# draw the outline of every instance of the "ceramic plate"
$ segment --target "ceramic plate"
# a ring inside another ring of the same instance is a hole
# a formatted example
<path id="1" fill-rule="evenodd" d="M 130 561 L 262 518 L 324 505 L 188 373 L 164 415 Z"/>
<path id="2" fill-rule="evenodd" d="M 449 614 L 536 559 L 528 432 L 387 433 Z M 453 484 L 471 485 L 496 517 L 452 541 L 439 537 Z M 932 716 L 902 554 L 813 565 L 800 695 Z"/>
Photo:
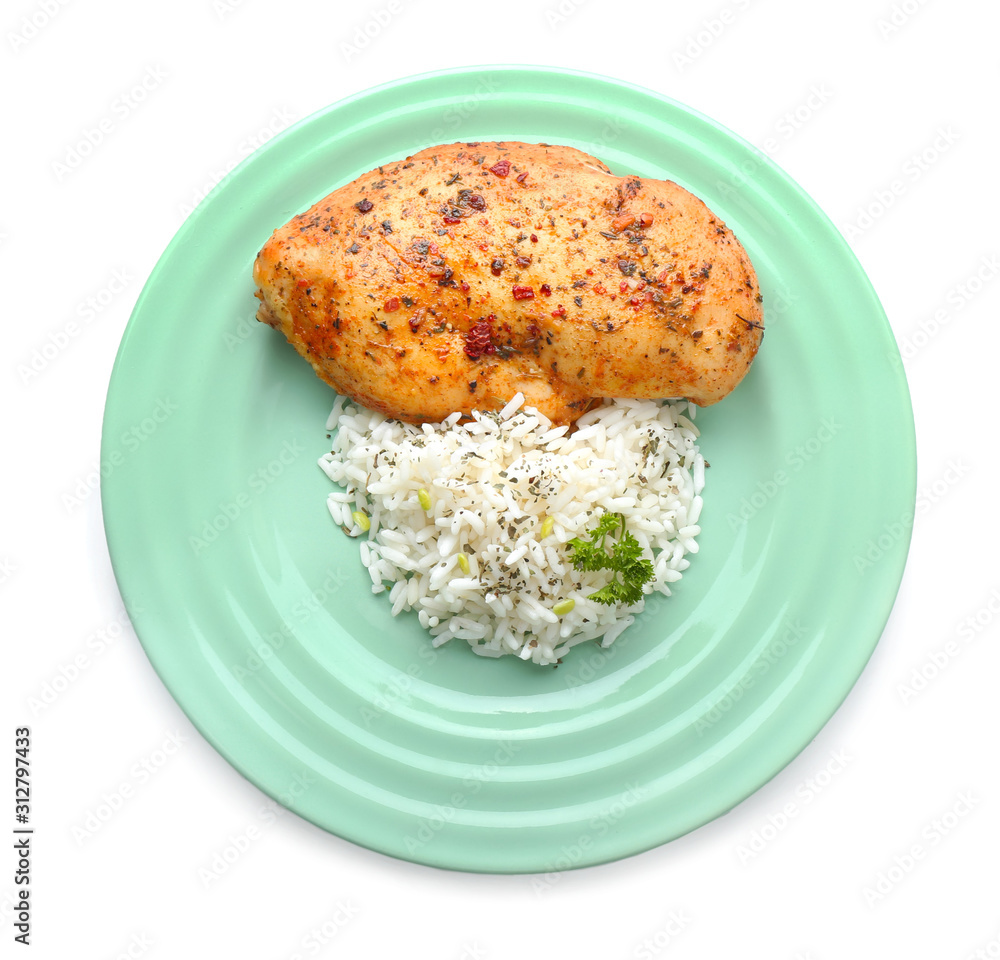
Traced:
<path id="1" fill-rule="evenodd" d="M 865 275 L 836 229 L 799 187 L 754 148 L 704 116 L 655 93 L 602 77 L 546 68 L 500 67 L 455 70 L 410 78 L 360 93 L 297 124 L 250 156 L 188 217 L 142 290 L 119 350 L 108 395 L 102 444 L 104 517 L 112 564 L 140 640 L 161 679 L 199 730 L 250 781 L 315 824 L 368 848 L 424 864 L 472 871 L 541 873 L 621 858 L 669 841 L 728 811 L 772 777 L 809 743 L 846 697 L 879 640 L 902 577 L 915 495 L 914 431 L 906 383 L 889 325 Z M 576 646 L 558 667 L 480 658 L 458 643 L 434 651 L 413 615 L 391 618 L 385 595 L 373 596 L 354 542 L 335 527 L 324 505 L 329 483 L 315 463 L 328 448 L 324 424 L 334 397 L 277 333 L 255 322 L 251 262 L 270 232 L 323 195 L 374 167 L 436 143 L 480 139 L 562 142 L 598 155 L 617 173 L 671 178 L 703 198 L 733 229 L 751 255 L 761 281 L 767 330 L 757 362 L 734 394 L 698 415 L 708 470 L 699 553 L 670 598 L 657 599 L 612 647 Z"/>

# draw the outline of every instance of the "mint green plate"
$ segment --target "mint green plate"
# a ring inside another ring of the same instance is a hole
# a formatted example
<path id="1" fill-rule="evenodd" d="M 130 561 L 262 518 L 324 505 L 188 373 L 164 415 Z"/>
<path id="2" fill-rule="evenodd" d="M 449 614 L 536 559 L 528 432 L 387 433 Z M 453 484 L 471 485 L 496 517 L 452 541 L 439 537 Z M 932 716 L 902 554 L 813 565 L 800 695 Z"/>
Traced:
<path id="1" fill-rule="evenodd" d="M 401 80 L 351 97 L 295 125 L 245 160 L 183 224 L 149 278 L 126 330 L 112 375 L 102 440 L 104 518 L 112 563 L 139 638 L 165 685 L 204 736 L 250 781 L 315 824 L 366 847 L 412 861 L 468 871 L 539 873 L 615 860 L 669 841 L 725 813 L 776 774 L 814 738 L 856 682 L 885 625 L 904 569 L 915 495 L 914 431 L 907 388 L 890 328 L 871 286 L 843 239 L 811 200 L 765 157 L 720 125 L 660 95 L 606 78 L 549 68 L 497 67 L 455 70 Z M 360 173 L 435 143 L 481 138 L 573 144 L 602 158 L 616 172 L 674 179 L 701 197 L 732 226 L 756 265 L 765 299 L 766 335 L 755 367 L 733 395 L 698 415 L 708 474 L 699 553 L 670 598 L 654 602 L 613 647 L 579 646 L 556 668 L 479 657 L 458 644 L 434 651 L 412 614 L 393 619 L 385 596 L 375 597 L 354 543 L 333 525 L 324 503 L 330 485 L 314 462 L 327 448 L 324 424 L 334 397 L 277 333 L 255 322 L 251 263 L 271 230 Z"/>

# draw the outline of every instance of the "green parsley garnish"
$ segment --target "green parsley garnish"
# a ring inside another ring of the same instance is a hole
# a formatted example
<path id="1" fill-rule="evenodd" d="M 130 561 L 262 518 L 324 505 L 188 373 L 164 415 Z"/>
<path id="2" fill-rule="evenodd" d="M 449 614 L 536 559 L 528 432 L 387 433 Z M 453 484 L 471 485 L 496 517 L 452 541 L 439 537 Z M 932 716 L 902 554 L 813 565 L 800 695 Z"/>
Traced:
<path id="1" fill-rule="evenodd" d="M 572 562 L 578 569 L 586 571 L 609 570 L 615 574 L 609 583 L 587 598 L 610 606 L 620 603 L 628 605 L 635 603 L 642 597 L 642 585 L 655 577 L 651 560 L 641 557 L 642 548 L 634 536 L 625 530 L 625 516 L 620 513 L 605 513 L 600 519 L 595 529 L 590 532 L 589 542 L 576 537 L 569 541 Z M 610 554 L 605 546 L 605 539 L 618 529 L 618 541 L 611 543 Z"/>

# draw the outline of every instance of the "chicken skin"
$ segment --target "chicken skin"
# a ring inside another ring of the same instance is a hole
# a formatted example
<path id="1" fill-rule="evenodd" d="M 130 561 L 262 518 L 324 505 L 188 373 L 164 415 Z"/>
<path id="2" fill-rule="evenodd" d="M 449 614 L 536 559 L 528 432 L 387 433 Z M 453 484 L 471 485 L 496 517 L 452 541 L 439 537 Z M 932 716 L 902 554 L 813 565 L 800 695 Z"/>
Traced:
<path id="1" fill-rule="evenodd" d="M 279 329 L 321 377 L 337 391 L 386 416 L 410 422 L 440 421 L 453 412 L 499 409 L 517 392 L 556 424 L 570 424 L 601 397 L 686 398 L 700 405 L 713 404 L 735 389 L 755 358 L 764 330 L 758 282 L 748 256 L 729 228 L 693 195 L 671 181 L 615 176 L 598 160 L 572 147 L 512 142 L 476 142 L 434 147 L 378 168 L 331 193 L 272 234 L 259 253 L 253 271 L 259 301 L 258 319 Z"/>

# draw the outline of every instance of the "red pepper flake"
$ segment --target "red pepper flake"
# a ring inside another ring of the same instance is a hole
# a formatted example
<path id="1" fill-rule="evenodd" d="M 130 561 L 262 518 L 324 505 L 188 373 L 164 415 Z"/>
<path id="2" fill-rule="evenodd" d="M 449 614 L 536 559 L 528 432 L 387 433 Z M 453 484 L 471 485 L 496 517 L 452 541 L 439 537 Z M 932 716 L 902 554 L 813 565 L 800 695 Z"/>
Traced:
<path id="1" fill-rule="evenodd" d="M 530 240 L 533 244 L 538 242 L 538 238 L 536 234 L 532 233 L 530 236 Z"/>
<path id="2" fill-rule="evenodd" d="M 546 296 L 551 296 L 552 291 L 550 285 L 547 283 L 543 283 L 540 288 L 541 293 Z"/>
<path id="3" fill-rule="evenodd" d="M 400 301 L 398 297 L 392 297 L 384 303 L 383 308 L 384 312 L 394 312 L 400 307 Z"/>
<path id="4" fill-rule="evenodd" d="M 461 222 L 461 218 L 454 217 L 448 216 L 444 216 L 442 221 L 446 224 L 456 224 Z"/>
<path id="5" fill-rule="evenodd" d="M 601 294 L 605 294 L 607 291 L 603 284 L 597 283 L 593 288 L 595 293 Z"/>
<path id="6" fill-rule="evenodd" d="M 514 284 L 512 290 L 514 299 L 519 300 L 534 299 L 535 294 L 533 288 L 529 286 Z"/>
<path id="7" fill-rule="evenodd" d="M 642 302 L 640 298 L 636 297 L 632 297 L 629 302 L 633 306 L 638 306 Z"/>
<path id="8" fill-rule="evenodd" d="M 471 359 L 476 359 L 485 354 L 495 354 L 496 348 L 492 341 L 493 333 L 491 323 L 496 317 L 491 314 L 487 318 L 478 320 L 470 329 L 465 336 L 465 344 L 464 351 Z"/>
<path id="9" fill-rule="evenodd" d="M 494 276 L 499 276 L 504 268 L 504 264 L 503 260 L 499 258 L 495 258 L 491 263 L 491 271 Z"/>
<path id="10" fill-rule="evenodd" d="M 309 281 L 305 279 L 299 279 L 297 282 L 297 286 L 301 288 L 308 286 Z"/>
<path id="11" fill-rule="evenodd" d="M 531 256 L 526 256 L 520 255 L 515 258 L 515 262 L 518 267 L 522 269 L 526 268 L 531 265 L 532 260 Z"/>
<path id="12" fill-rule="evenodd" d="M 508 176 L 511 164 L 509 160 L 505 159 L 501 159 L 488 169 L 499 178 L 505 178 Z"/>
<path id="13" fill-rule="evenodd" d="M 628 282 L 623 280 L 619 285 L 619 292 L 623 294 L 627 292 L 628 288 Z"/>
<path id="14" fill-rule="evenodd" d="M 469 284 L 465 281 L 460 282 L 460 288 L 462 292 L 468 292 L 470 288 Z"/>
<path id="15" fill-rule="evenodd" d="M 591 275 L 592 276 L 594 272 L 592 268 L 587 268 L 585 272 L 586 272 L 587 275 Z"/>
<path id="16" fill-rule="evenodd" d="M 516 177 L 516 181 L 523 184 L 528 176 L 528 172 L 526 171 L 521 173 Z"/>
<path id="17" fill-rule="evenodd" d="M 639 225 L 642 229 L 646 229 L 651 226 L 654 221 L 654 216 L 650 213 L 642 213 L 639 217 Z"/>
<path id="18" fill-rule="evenodd" d="M 364 198 L 353 205 L 361 213 L 366 213 L 373 209 L 374 205 L 369 199 Z"/>
<path id="19" fill-rule="evenodd" d="M 662 284 L 667 281 L 669 273 L 669 268 L 665 268 L 657 277 L 657 281 Z"/>
<path id="20" fill-rule="evenodd" d="M 469 206 L 476 210 L 481 211 L 486 209 L 486 203 L 483 197 L 477 194 L 472 194 L 468 196 L 466 201 Z"/>
<path id="21" fill-rule="evenodd" d="M 557 318 L 565 316 L 567 311 L 563 305 L 559 304 L 554 312 L 553 310 L 550 316 Z"/>
<path id="22" fill-rule="evenodd" d="M 611 228 L 614 233 L 619 233 L 624 229 L 632 225 L 635 220 L 635 216 L 630 214 L 622 214 L 615 219 L 612 223 Z"/>

